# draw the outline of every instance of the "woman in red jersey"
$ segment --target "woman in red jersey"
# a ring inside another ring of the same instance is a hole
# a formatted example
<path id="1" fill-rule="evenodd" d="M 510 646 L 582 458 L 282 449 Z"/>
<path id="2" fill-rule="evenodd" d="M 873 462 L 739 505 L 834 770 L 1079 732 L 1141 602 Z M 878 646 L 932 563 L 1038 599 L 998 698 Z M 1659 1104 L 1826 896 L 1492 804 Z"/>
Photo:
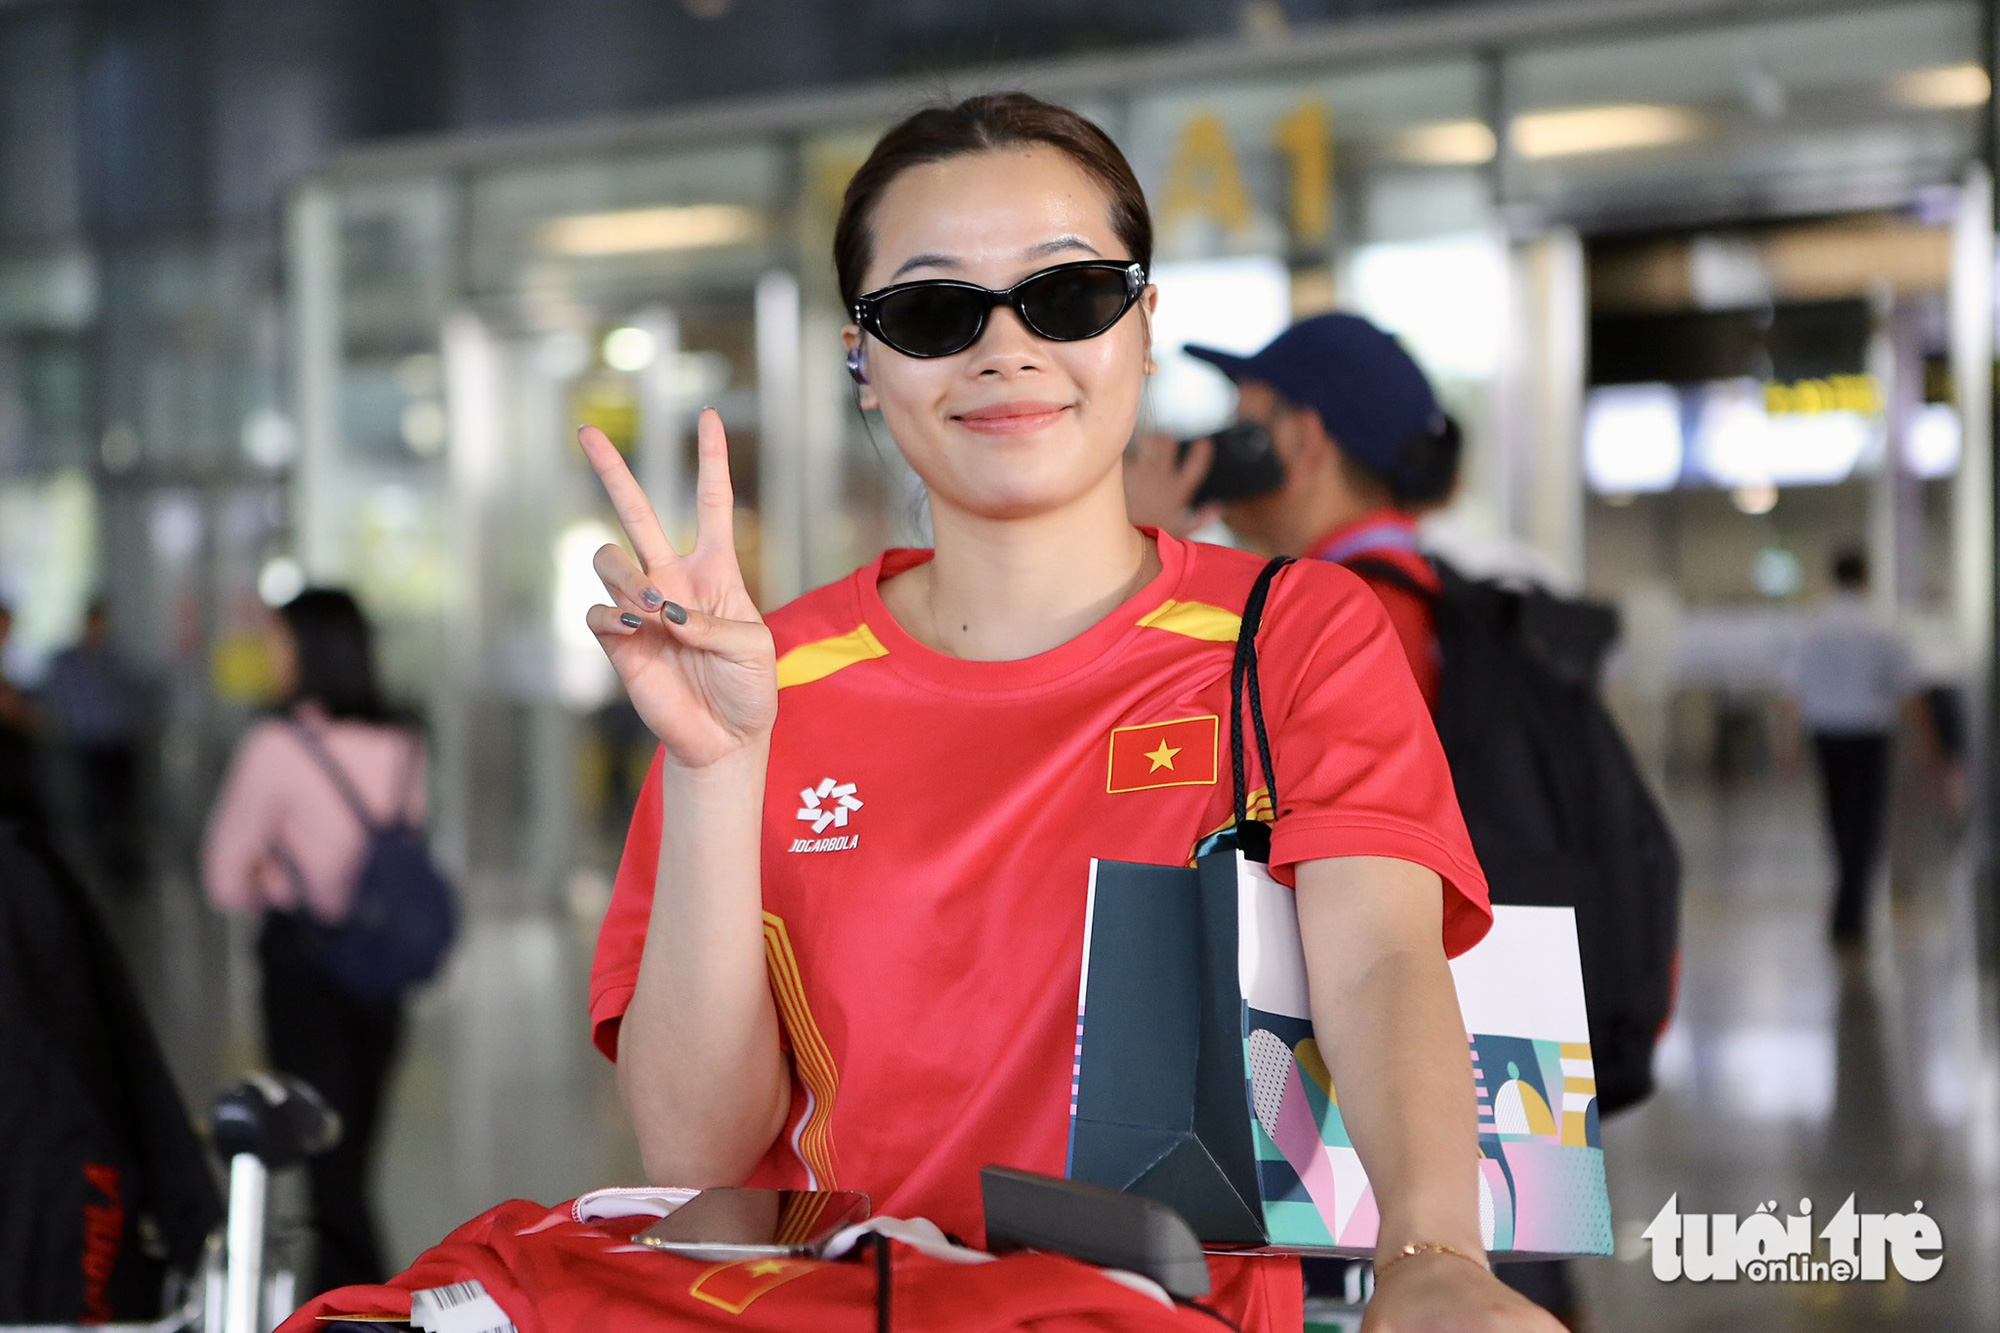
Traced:
<path id="1" fill-rule="evenodd" d="M 1237 620 L 1261 560 L 1130 525 L 1120 473 L 1149 361 L 1151 225 L 1132 171 L 1104 133 L 1082 117 L 1017 93 L 922 111 L 885 134 L 848 188 L 834 242 L 850 370 L 930 494 L 935 551 L 895 551 L 763 618 L 746 595 L 734 549 L 723 427 L 712 411 L 699 420 L 698 540 L 678 555 L 612 445 L 593 428 L 580 432 L 637 555 L 607 545 L 596 565 L 614 600 L 589 620 L 661 748 L 639 802 L 592 974 L 593 1036 L 617 1067 L 650 1177 L 660 1182 L 862 1189 L 887 1215 L 924 1216 L 979 1241 L 978 1169 L 989 1162 L 1062 1173 L 1089 859 L 1185 864 L 1196 841 L 1229 820 L 1228 677 Z M 1258 640 L 1274 746 L 1273 870 L 1296 886 L 1317 1027 L 1380 1207 L 1381 1267 L 1372 1330 L 1555 1328 L 1490 1275 L 1480 1247 L 1470 1066 L 1446 959 L 1477 941 L 1491 917 L 1434 732 L 1379 601 L 1343 569 L 1290 566 L 1276 582 Z M 1295 1261 L 1215 1259 L 1215 1307 L 1248 1329 L 1297 1329 L 1303 1316 Z"/>

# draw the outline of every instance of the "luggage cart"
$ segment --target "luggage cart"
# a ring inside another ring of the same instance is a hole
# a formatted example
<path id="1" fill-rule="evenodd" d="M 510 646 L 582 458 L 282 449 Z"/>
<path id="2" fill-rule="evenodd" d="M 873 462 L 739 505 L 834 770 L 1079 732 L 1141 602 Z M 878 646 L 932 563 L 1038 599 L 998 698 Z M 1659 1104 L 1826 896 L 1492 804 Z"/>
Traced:
<path id="1" fill-rule="evenodd" d="M 268 1333 L 298 1306 L 296 1269 L 285 1267 L 267 1269 L 269 1172 L 295 1165 L 334 1146 L 341 1133 L 339 1118 L 306 1083 L 290 1076 L 254 1073 L 216 1099 L 211 1114 L 211 1142 L 229 1166 L 227 1209 L 223 1230 L 209 1237 L 199 1269 L 185 1278 L 184 1288 L 169 1313 L 154 1321 L 88 1324 L 0 1324 L 0 1333 Z"/>

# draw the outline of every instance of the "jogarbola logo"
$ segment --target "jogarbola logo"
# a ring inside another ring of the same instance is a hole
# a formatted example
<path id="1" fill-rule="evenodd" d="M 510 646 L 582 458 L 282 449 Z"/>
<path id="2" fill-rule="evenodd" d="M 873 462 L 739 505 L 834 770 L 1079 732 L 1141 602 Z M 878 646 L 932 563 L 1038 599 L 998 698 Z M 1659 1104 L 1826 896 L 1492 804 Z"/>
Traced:
<path id="1" fill-rule="evenodd" d="M 862 809 L 864 804 L 856 795 L 856 783 L 839 783 L 828 776 L 815 787 L 803 788 L 800 793 L 801 805 L 796 819 L 811 825 L 814 838 L 801 837 L 794 840 L 789 850 L 793 853 L 846 850 L 858 845 L 858 834 L 824 836 L 829 828 L 842 829 L 847 827 L 851 814 Z"/>

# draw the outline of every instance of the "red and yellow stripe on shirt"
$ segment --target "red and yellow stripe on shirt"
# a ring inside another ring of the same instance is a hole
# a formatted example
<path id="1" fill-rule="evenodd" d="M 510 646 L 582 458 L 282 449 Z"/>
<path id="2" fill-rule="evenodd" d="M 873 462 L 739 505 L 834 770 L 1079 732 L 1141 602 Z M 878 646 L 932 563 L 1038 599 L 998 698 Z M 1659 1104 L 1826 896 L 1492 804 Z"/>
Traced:
<path id="1" fill-rule="evenodd" d="M 810 1105 L 796 1132 L 796 1152 L 812 1174 L 812 1187 L 821 1190 L 836 1190 L 835 1161 L 830 1129 L 839 1083 L 838 1071 L 833 1056 L 812 1014 L 787 926 L 783 918 L 766 910 L 764 914 L 766 961 L 773 992 L 798 1076 L 808 1095 Z"/>
<path id="2" fill-rule="evenodd" d="M 1213 785 L 1217 782 L 1219 718 L 1212 714 L 1113 729 L 1110 738 L 1107 784 L 1109 794 L 1178 786 Z"/>

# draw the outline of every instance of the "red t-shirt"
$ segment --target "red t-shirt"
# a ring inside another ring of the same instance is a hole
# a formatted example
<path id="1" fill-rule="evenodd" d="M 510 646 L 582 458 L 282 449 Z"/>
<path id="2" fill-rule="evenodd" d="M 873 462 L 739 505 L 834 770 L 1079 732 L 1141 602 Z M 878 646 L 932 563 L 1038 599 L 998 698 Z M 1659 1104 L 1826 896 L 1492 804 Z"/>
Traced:
<path id="1" fill-rule="evenodd" d="M 769 762 L 761 863 L 768 963 L 796 1075 L 790 1121 L 752 1177 L 753 1185 L 862 1189 L 885 1215 L 926 1217 L 977 1246 L 983 1239 L 977 1170 L 991 1162 L 1059 1175 L 1064 1171 L 1089 863 L 1092 858 L 1186 865 L 1197 841 L 1232 818 L 1228 750 L 1229 675 L 1240 610 L 1264 561 L 1247 553 L 1158 536 L 1161 573 L 1098 624 L 1054 650 L 1016 662 L 961 661 L 930 650 L 902 631 L 881 600 L 878 583 L 930 557 L 900 549 L 772 614 L 781 695 Z M 1277 577 L 1259 636 L 1260 674 L 1281 803 L 1274 820 L 1272 863 L 1283 879 L 1304 860 L 1371 854 L 1434 868 L 1445 880 L 1444 948 L 1453 956 L 1477 942 L 1491 922 L 1486 887 L 1463 825 L 1444 757 L 1381 604 L 1353 575 L 1331 564 L 1299 562 Z M 637 806 L 592 970 L 591 1013 L 596 1044 L 615 1059 L 618 1026 L 636 983 L 660 850 L 658 759 Z M 1298 1268 L 1287 1260 L 1224 1264 L 1222 1303 L 1259 1328 L 1275 1316 L 1298 1322 Z"/>
<path id="2" fill-rule="evenodd" d="M 1307 551 L 1310 558 L 1342 564 L 1361 561 L 1378 562 L 1395 568 L 1433 595 L 1442 589 L 1435 571 L 1421 550 L 1415 521 L 1402 511 L 1385 508 L 1343 525 L 1324 536 Z M 1379 597 L 1402 644 L 1425 702 L 1435 709 L 1441 672 L 1431 601 L 1402 585 L 1371 574 L 1365 569 L 1357 571 Z"/>
<path id="3" fill-rule="evenodd" d="M 523 1200 L 509 1200 L 459 1227 L 385 1284 L 342 1287 L 315 1297 L 286 1319 L 278 1333 L 318 1333 L 387 1315 L 400 1326 L 411 1320 L 415 1293 L 428 1291 L 462 1328 L 513 1327 L 521 1333 L 686 1333 L 691 1329 L 755 1333 L 875 1333 L 882 1286 L 870 1254 L 838 1261 L 766 1257 L 717 1263 L 685 1257 L 631 1241 L 655 1220 L 651 1215 L 584 1218 L 588 1198 L 554 1208 Z M 1220 1328 L 1213 1319 L 1122 1283 L 1104 1272 L 1052 1254 L 1018 1253 L 990 1263 L 948 1258 L 898 1242 L 890 1247 L 893 1269 L 886 1290 L 894 1329 L 979 1331 L 992 1333 L 1210 1333 Z M 479 1310 L 481 1290 L 492 1306 Z"/>

